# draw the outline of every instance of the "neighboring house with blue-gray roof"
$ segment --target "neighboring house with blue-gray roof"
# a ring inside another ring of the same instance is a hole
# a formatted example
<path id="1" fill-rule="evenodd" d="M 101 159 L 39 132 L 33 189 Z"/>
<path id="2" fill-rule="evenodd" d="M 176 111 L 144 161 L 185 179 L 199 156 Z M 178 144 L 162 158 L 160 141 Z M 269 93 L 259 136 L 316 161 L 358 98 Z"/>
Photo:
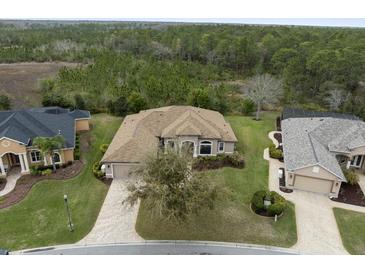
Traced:
<path id="1" fill-rule="evenodd" d="M 286 187 L 293 189 L 298 189 L 327 194 L 332 197 L 337 197 L 342 183 L 347 181 L 342 170 L 351 168 L 364 171 L 365 167 L 364 161 L 365 157 L 365 123 L 357 117 L 351 115 L 321 112 L 316 112 L 290 109 L 284 110 L 281 123 L 284 158 L 286 173 Z"/>
<path id="2" fill-rule="evenodd" d="M 0 111 L 0 176 L 5 177 L 12 168 L 19 166 L 22 174 L 29 174 L 29 168 L 31 164 L 44 165 L 51 165 L 50 155 L 41 155 L 41 153 L 32 143 L 35 137 L 53 137 L 57 135 L 62 135 L 65 140 L 64 147 L 55 153 L 54 161 L 58 164 L 63 164 L 74 160 L 74 153 L 76 132 L 89 130 L 89 121 L 91 117 L 89 111 L 81 110 L 71 110 L 58 107 L 43 107 L 24 110 Z"/>

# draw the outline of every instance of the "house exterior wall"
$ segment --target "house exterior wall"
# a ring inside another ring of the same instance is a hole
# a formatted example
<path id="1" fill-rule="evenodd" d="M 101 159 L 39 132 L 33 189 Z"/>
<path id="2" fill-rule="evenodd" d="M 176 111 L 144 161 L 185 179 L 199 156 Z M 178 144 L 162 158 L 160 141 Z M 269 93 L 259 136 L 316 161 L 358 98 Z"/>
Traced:
<path id="1" fill-rule="evenodd" d="M 76 130 L 77 132 L 82 131 L 88 131 L 90 127 L 89 124 L 89 119 L 84 119 L 80 120 L 75 120 L 75 124 Z"/>
<path id="2" fill-rule="evenodd" d="M 308 181 L 307 186 L 309 189 L 310 187 L 312 192 L 317 192 L 317 186 L 313 184 L 320 183 L 317 179 L 326 180 L 332 182 L 331 192 L 328 194 L 337 198 L 339 190 L 341 186 L 341 181 L 334 175 L 321 167 L 316 165 L 317 166 L 312 166 L 296 170 L 292 172 L 286 170 L 286 187 L 291 189 L 295 188 L 295 182 L 296 176 L 301 176 L 301 182 L 303 183 L 304 179 Z M 314 172 L 313 169 L 314 167 L 318 168 L 318 172 Z M 325 183 L 327 182 L 322 182 Z M 312 187 L 311 186 L 312 183 Z"/>
<path id="3" fill-rule="evenodd" d="M 64 163 L 66 163 L 70 161 L 74 161 L 74 149 L 64 149 L 66 150 L 62 150 L 63 154 L 63 157 L 62 157 L 64 161 Z"/>
<path id="4" fill-rule="evenodd" d="M 365 155 L 365 146 L 361 146 L 363 147 L 359 147 L 352 150 L 351 151 L 349 156 L 352 157 L 356 155 Z"/>
<path id="5" fill-rule="evenodd" d="M 2 138 L 4 139 L 0 140 L 0 155 L 3 155 L 7 153 L 21 154 L 26 152 L 26 146 L 15 141 L 6 138 Z"/>

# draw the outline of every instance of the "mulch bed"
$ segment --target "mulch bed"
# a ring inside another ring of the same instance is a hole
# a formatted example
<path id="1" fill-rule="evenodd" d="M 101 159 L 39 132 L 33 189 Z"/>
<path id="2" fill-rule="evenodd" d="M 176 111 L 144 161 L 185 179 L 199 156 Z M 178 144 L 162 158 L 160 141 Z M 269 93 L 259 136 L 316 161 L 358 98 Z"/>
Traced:
<path id="1" fill-rule="evenodd" d="M 80 173 L 84 165 L 81 161 L 77 160 L 72 163 L 73 164 L 63 168 L 59 168 L 56 172 L 46 176 L 36 175 L 25 175 L 19 178 L 13 191 L 4 196 L 0 197 L 0 209 L 6 208 L 11 206 L 19 202 L 24 199 L 33 186 L 40 181 L 53 179 L 62 181 L 65 180 L 70 179 L 76 176 Z"/>
<path id="2" fill-rule="evenodd" d="M 280 116 L 276 118 L 276 125 L 277 131 L 281 131 L 281 117 Z"/>
<path id="3" fill-rule="evenodd" d="M 285 193 L 291 193 L 294 191 L 291 189 L 289 189 L 285 187 L 279 187 L 280 191 L 281 191 Z"/>
<path id="4" fill-rule="evenodd" d="M 0 181 L 0 191 L 2 191 L 5 187 L 7 180 L 6 182 L 6 178 L 1 178 Z"/>
<path id="5" fill-rule="evenodd" d="M 332 198 L 331 200 L 333 201 L 345 203 L 365 207 L 365 197 L 363 192 L 358 184 L 354 185 L 351 185 L 347 183 L 342 183 L 340 189 L 338 198 Z"/>

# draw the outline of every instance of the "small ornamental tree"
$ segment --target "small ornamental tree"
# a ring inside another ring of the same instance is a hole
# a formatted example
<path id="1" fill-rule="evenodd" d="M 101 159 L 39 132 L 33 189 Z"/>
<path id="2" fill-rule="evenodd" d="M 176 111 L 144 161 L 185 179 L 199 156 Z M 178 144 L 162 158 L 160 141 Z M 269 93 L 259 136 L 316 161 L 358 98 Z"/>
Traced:
<path id="1" fill-rule="evenodd" d="M 50 154 L 53 168 L 53 171 L 56 171 L 56 167 L 54 158 L 55 154 L 55 150 L 58 150 L 62 148 L 65 142 L 65 138 L 61 135 L 57 135 L 53 137 L 36 137 L 33 141 L 33 146 L 37 147 L 41 150 L 42 154 Z"/>
<path id="2" fill-rule="evenodd" d="M 202 173 L 192 172 L 191 167 L 190 159 L 182 153 L 178 153 L 168 149 L 165 153 L 161 153 L 158 157 L 152 156 L 148 157 L 140 169 L 136 170 L 136 175 L 143 179 L 144 184 L 135 184 L 129 188 L 130 193 L 125 201 L 131 205 L 135 204 L 140 198 L 144 200 L 148 207 L 156 210 L 163 217 L 167 219 L 185 220 L 188 215 L 192 213 L 197 213 L 204 207 L 212 208 L 217 197 L 217 188 L 213 183 L 206 180 Z"/>

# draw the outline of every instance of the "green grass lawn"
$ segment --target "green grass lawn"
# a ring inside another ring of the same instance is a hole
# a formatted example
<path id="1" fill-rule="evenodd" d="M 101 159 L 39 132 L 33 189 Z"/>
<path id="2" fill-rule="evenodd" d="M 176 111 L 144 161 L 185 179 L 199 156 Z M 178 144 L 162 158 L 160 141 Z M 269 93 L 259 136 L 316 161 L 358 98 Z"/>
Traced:
<path id="1" fill-rule="evenodd" d="M 93 129 L 89 132 L 91 140 L 91 148 L 84 156 L 86 161 L 86 165 L 80 175 L 72 179 L 65 181 L 56 181 L 52 180 L 40 182 L 34 186 L 25 199 L 18 204 L 6 209 L 0 210 L 0 248 L 6 248 L 11 250 L 15 250 L 33 247 L 72 243 L 81 239 L 90 231 L 94 224 L 108 189 L 108 187 L 94 177 L 91 169 L 93 163 L 102 157 L 99 147 L 101 144 L 110 142 L 121 123 L 121 119 L 102 114 L 92 116 Z M 73 222 L 75 226 L 75 232 L 69 232 L 67 225 L 67 217 L 63 197 L 64 194 L 68 194 Z"/>
<path id="2" fill-rule="evenodd" d="M 361 213 L 353 211 L 337 208 L 333 208 L 334 212 L 343 243 L 348 252 L 352 254 L 360 254 L 365 255 L 365 213 Z"/>
<path id="3" fill-rule="evenodd" d="M 217 202 L 214 210 L 205 210 L 198 215 L 191 215 L 186 223 L 178 223 L 162 220 L 152 213 L 151 209 L 146 207 L 142 201 L 137 220 L 136 229 L 141 236 L 146 239 L 196 240 L 202 240 L 236 242 L 273 245 L 287 247 L 293 245 L 297 240 L 294 208 L 292 204 L 276 224 L 273 220 L 252 213 L 249 206 L 251 197 L 255 191 L 268 188 L 268 162 L 263 159 L 263 150 L 271 143 L 266 134 L 275 128 L 276 113 L 264 113 L 262 121 L 255 121 L 250 117 L 233 116 L 225 117 L 230 123 L 239 141 L 237 149 L 245 154 L 246 167 L 242 169 L 226 168 L 207 172 L 212 179 L 223 185 L 229 191 L 227 197 Z"/>

